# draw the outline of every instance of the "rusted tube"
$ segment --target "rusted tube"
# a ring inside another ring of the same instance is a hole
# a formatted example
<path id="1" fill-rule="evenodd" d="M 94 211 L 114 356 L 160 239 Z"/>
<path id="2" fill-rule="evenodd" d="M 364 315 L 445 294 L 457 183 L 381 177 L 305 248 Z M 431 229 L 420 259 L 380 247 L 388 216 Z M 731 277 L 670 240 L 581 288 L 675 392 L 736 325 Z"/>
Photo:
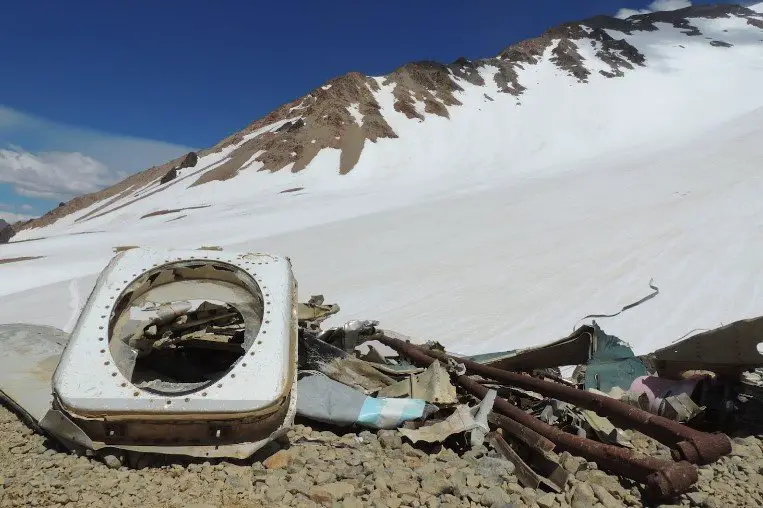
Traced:
<path id="1" fill-rule="evenodd" d="M 551 440 L 559 448 L 597 463 L 601 468 L 647 485 L 647 489 L 652 500 L 663 500 L 672 498 L 679 494 L 688 490 L 698 479 L 697 470 L 687 461 L 673 462 L 656 459 L 652 457 L 635 453 L 628 449 L 602 443 L 571 434 L 549 425 L 528 414 L 502 398 L 496 398 L 494 408 L 512 419 Z M 482 398 L 487 391 L 485 387 L 466 376 L 457 376 L 457 383 L 477 397 Z"/>
<path id="2" fill-rule="evenodd" d="M 447 355 L 439 351 L 431 351 L 413 345 L 430 356 L 444 360 L 451 358 L 465 366 L 468 372 L 516 386 L 568 402 L 607 417 L 617 426 L 634 429 L 672 448 L 673 457 L 677 460 L 683 459 L 696 464 L 708 464 L 731 452 L 731 443 L 728 437 L 721 433 L 707 433 L 696 430 L 672 420 L 653 414 L 609 397 L 517 373 L 494 368 L 464 359 Z"/>
<path id="3" fill-rule="evenodd" d="M 497 397 L 494 404 L 494 409 L 552 441 L 557 447 L 596 463 L 603 469 L 645 484 L 650 501 L 666 500 L 686 491 L 699 479 L 696 469 L 687 461 L 675 462 L 665 461 L 635 453 L 627 449 L 594 441 L 571 434 L 549 425 L 526 413 L 503 398 Z M 429 366 L 434 360 L 426 350 L 400 340 L 384 336 L 377 339 L 422 366 Z M 458 384 L 477 397 L 482 399 L 489 389 L 464 375 L 455 377 Z"/>
<path id="4" fill-rule="evenodd" d="M 554 443 L 531 429 L 502 414 L 491 412 L 488 417 L 488 421 L 503 429 L 507 433 L 532 448 L 537 450 L 548 451 L 552 451 L 555 447 Z"/>

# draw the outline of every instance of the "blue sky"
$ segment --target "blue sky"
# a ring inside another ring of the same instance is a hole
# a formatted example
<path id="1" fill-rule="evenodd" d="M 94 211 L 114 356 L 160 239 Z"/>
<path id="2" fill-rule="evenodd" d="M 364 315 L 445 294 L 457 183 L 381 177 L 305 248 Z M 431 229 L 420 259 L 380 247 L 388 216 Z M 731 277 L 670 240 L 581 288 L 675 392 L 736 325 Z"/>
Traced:
<path id="1" fill-rule="evenodd" d="M 509 44 L 536 35 L 557 24 L 598 14 L 615 14 L 620 8 L 645 9 L 651 1 L 581 0 L 405 1 L 255 2 L 247 0 L 189 1 L 178 0 L 114 2 L 90 0 L 62 1 L 40 0 L 32 2 L 11 2 L 3 8 L 4 23 L 0 35 L 0 61 L 4 69 L 0 85 L 0 216 L 12 219 L 43 213 L 65 199 L 101 188 L 132 172 L 163 162 L 195 147 L 207 147 L 286 102 L 302 95 L 333 77 L 353 70 L 372 75 L 384 74 L 409 61 L 427 59 L 449 62 L 461 56 L 472 58 L 494 55 Z M 657 0 L 657 7 L 679 7 L 689 0 Z"/>

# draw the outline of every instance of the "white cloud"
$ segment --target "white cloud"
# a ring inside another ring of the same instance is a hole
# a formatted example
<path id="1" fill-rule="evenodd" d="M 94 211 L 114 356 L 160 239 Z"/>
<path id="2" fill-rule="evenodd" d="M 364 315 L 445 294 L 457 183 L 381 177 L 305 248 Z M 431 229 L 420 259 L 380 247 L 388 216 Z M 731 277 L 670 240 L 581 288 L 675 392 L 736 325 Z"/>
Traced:
<path id="1" fill-rule="evenodd" d="M 93 192 L 116 182 L 125 176 L 123 173 L 110 171 L 107 166 L 96 160 L 76 152 L 43 152 L 36 154 L 21 151 L 0 149 L 0 183 L 12 184 L 16 193 L 22 196 L 55 199 L 69 199 L 75 196 Z"/>
<path id="2" fill-rule="evenodd" d="M 12 224 L 18 221 L 26 221 L 37 217 L 37 216 L 22 214 L 16 214 L 18 213 L 0 211 L 0 218 L 6 221 L 7 223 Z"/>
<path id="3" fill-rule="evenodd" d="M 670 11 L 690 7 L 693 3 L 689 0 L 655 0 L 649 4 L 646 9 L 637 10 L 625 8 L 620 9 L 615 15 L 616 18 L 624 19 L 633 15 L 642 14 L 646 14 L 658 11 Z"/>
<path id="4" fill-rule="evenodd" d="M 689 0 L 655 0 L 647 7 L 653 11 L 667 11 L 680 9 L 690 7 L 693 3 Z"/>
<path id="5" fill-rule="evenodd" d="M 195 148 L 152 140 L 104 133 L 57 123 L 0 105 L 0 183 L 11 184 L 15 192 L 22 196 L 64 200 L 83 194 L 99 190 L 122 179 L 130 174 L 168 161 Z"/>
<path id="6" fill-rule="evenodd" d="M 25 221 L 34 218 L 36 218 L 40 215 L 34 215 L 27 213 L 18 213 L 14 211 L 17 207 L 11 204 L 5 203 L 0 203 L 0 219 L 4 220 L 8 223 L 13 223 L 19 221 Z M 29 205 L 20 205 L 19 209 L 23 211 L 29 212 L 33 210 L 33 207 Z"/>

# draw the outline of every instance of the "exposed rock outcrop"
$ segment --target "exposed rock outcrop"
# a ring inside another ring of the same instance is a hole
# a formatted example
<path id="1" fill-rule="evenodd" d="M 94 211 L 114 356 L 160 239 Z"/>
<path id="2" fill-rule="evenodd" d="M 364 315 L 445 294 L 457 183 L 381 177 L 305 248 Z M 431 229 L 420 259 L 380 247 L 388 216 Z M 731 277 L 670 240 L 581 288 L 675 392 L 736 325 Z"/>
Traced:
<path id="1" fill-rule="evenodd" d="M 195 167 L 198 162 L 198 154 L 195 152 L 189 152 L 183 159 L 177 168 L 178 169 L 190 168 Z"/>
<path id="2" fill-rule="evenodd" d="M 0 218 L 0 244 L 6 243 L 15 235 L 15 231 L 12 225 Z"/>
<path id="3" fill-rule="evenodd" d="M 178 169 L 176 168 L 171 168 L 165 175 L 161 177 L 160 182 L 161 185 L 168 183 L 176 178 L 178 174 Z"/>

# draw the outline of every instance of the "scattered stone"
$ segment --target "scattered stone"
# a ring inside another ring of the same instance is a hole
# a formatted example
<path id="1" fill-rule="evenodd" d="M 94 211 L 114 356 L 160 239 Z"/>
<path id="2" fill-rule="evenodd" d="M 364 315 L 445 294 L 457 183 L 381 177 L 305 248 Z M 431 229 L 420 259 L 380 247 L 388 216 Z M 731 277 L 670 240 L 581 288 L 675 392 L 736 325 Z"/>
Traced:
<path id="1" fill-rule="evenodd" d="M 709 497 L 701 504 L 702 508 L 722 508 L 725 506 L 724 503 L 719 500 L 714 498 Z"/>
<path id="2" fill-rule="evenodd" d="M 194 506 L 207 508 L 227 506 L 331 506 L 353 508 L 361 506 L 452 507 L 504 506 L 513 502 L 515 506 L 547 508 L 644 506 L 641 487 L 592 467 L 582 459 L 563 453 L 558 458 L 568 471 L 575 470 L 576 475 L 564 493 L 557 494 L 522 487 L 507 462 L 485 448 L 474 450 L 466 460 L 445 447 L 428 456 L 415 447 L 404 446 L 396 431 L 381 432 L 377 435 L 366 431 L 358 439 L 296 427 L 290 435 L 292 444 L 289 450 L 278 450 L 264 461 L 247 466 L 222 460 L 211 460 L 206 462 L 151 458 L 153 464 L 148 469 L 131 469 L 104 457 L 90 458 L 52 451 L 44 446 L 44 438 L 30 431 L 12 414 L 0 406 L 0 472 L 0 505 L 5 506 L 135 506 L 180 508 Z M 747 450 L 698 469 L 699 479 L 695 489 L 672 502 L 687 508 L 716 508 L 730 506 L 763 506 L 763 456 L 759 455 L 760 440 L 755 436 L 734 439 L 735 451 Z M 287 457 L 287 466 L 275 464 Z M 663 449 L 654 444 L 652 454 Z M 648 439 L 641 439 L 644 446 L 651 446 Z"/>
<path id="3" fill-rule="evenodd" d="M 481 445 L 476 447 L 472 448 L 463 454 L 463 458 L 468 461 L 472 461 L 473 462 L 477 459 L 486 455 L 488 451 L 484 446 Z"/>
<path id="4" fill-rule="evenodd" d="M 585 459 L 571 455 L 570 453 L 565 451 L 559 457 L 559 462 L 566 470 L 572 474 L 577 473 L 585 463 Z"/>
<path id="5" fill-rule="evenodd" d="M 106 466 L 111 469 L 119 469 L 122 465 L 121 460 L 113 455 L 109 454 L 104 456 L 103 457 L 103 461 Z"/>
<path id="6" fill-rule="evenodd" d="M 556 496 L 552 493 L 547 493 L 534 500 L 539 506 L 541 508 L 552 508 L 557 502 Z"/>
<path id="7" fill-rule="evenodd" d="M 391 508 L 399 508 L 402 504 L 402 500 L 399 498 L 395 496 L 391 496 L 385 500 L 386 505 L 387 506 Z M 383 507 L 385 506 L 385 504 L 381 503 L 376 506 Z"/>
<path id="8" fill-rule="evenodd" d="M 571 504 L 572 508 L 589 508 L 596 504 L 595 494 L 592 489 L 587 483 L 581 482 L 576 485 L 572 494 Z"/>
<path id="9" fill-rule="evenodd" d="M 623 505 L 611 494 L 603 487 L 594 483 L 591 488 L 596 497 L 601 503 L 606 508 L 619 508 Z"/>
<path id="10" fill-rule="evenodd" d="M 466 482 L 468 487 L 472 488 L 476 488 L 480 486 L 481 482 L 480 477 L 476 475 L 467 475 Z"/>
<path id="11" fill-rule="evenodd" d="M 341 508 L 363 508 L 364 506 L 362 502 L 358 498 L 351 496 L 344 498 L 341 504 Z"/>
<path id="12" fill-rule="evenodd" d="M 481 457 L 474 462 L 478 470 L 483 478 L 487 479 L 489 484 L 501 484 L 513 475 L 515 468 L 514 464 L 507 460 L 501 458 L 489 457 Z"/>
<path id="13" fill-rule="evenodd" d="M 598 485 L 602 487 L 610 493 L 616 493 L 621 496 L 625 493 L 625 489 L 621 485 L 618 477 L 610 475 L 602 471 L 596 470 L 581 470 L 575 476 L 580 482 L 584 482 L 590 485 Z"/>
<path id="14" fill-rule="evenodd" d="M 274 502 L 281 500 L 287 492 L 285 488 L 280 485 L 275 485 L 268 488 L 265 492 L 266 497 L 269 501 Z"/>
<path id="15" fill-rule="evenodd" d="M 329 504 L 342 499 L 342 498 L 355 492 L 355 488 L 351 483 L 343 482 L 335 482 L 311 488 L 309 495 L 310 499 L 317 503 L 324 504 Z"/>
<path id="16" fill-rule="evenodd" d="M 691 492 L 686 495 L 690 502 L 692 506 L 701 507 L 708 498 L 708 494 L 701 492 Z"/>
<path id="17" fill-rule="evenodd" d="M 318 471 L 314 477 L 316 483 L 320 485 L 325 484 L 332 483 L 337 481 L 337 474 L 332 471 Z"/>
<path id="18" fill-rule="evenodd" d="M 412 494 L 418 491 L 420 487 L 418 482 L 410 480 L 404 480 L 404 481 L 393 483 L 394 487 L 395 488 L 391 489 L 400 495 L 405 494 Z"/>
<path id="19" fill-rule="evenodd" d="M 399 449 L 403 447 L 402 439 L 399 433 L 395 431 L 391 430 L 381 430 L 377 433 L 377 437 L 382 447 L 386 449 Z"/>
<path id="20" fill-rule="evenodd" d="M 481 496 L 480 501 L 484 506 L 493 507 L 500 507 L 512 501 L 511 500 L 508 494 L 501 488 L 497 486 L 493 486 L 486 490 Z"/>
<path id="21" fill-rule="evenodd" d="M 421 480 L 421 489 L 425 492 L 437 496 L 447 493 L 452 492 L 453 486 L 451 482 L 441 473 L 432 473 L 434 474 L 428 475 Z"/>
<path id="22" fill-rule="evenodd" d="M 730 456 L 733 457 L 749 457 L 750 453 L 747 446 L 742 445 L 732 442 L 732 450 Z"/>

